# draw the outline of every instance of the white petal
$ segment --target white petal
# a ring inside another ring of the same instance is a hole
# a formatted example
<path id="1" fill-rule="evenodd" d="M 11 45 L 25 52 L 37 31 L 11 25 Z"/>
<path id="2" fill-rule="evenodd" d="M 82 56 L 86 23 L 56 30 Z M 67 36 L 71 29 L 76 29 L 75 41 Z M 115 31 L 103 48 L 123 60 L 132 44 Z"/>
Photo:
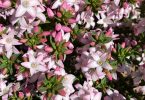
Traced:
<path id="1" fill-rule="evenodd" d="M 19 7 L 17 9 L 15 17 L 19 17 L 23 15 L 26 11 L 28 9 L 25 8 L 21 5 L 19 5 Z"/>
<path id="2" fill-rule="evenodd" d="M 40 2 L 37 0 L 30 0 L 29 5 L 32 6 L 40 5 Z"/>
<path id="3" fill-rule="evenodd" d="M 90 28 L 90 24 L 88 22 L 85 27 L 86 28 L 88 28 L 86 29 Z"/>
<path id="4" fill-rule="evenodd" d="M 27 68 L 31 68 L 31 63 L 29 62 L 24 62 L 22 63 L 21 64 L 21 65 Z"/>
<path id="5" fill-rule="evenodd" d="M 43 21 L 44 23 L 46 20 L 46 18 L 44 14 L 43 13 L 39 13 L 38 15 L 37 13 L 37 17 Z"/>
<path id="6" fill-rule="evenodd" d="M 33 69 L 30 69 L 30 72 L 31 76 L 36 73 L 37 73 L 37 71 Z"/>
<path id="7" fill-rule="evenodd" d="M 116 5 L 117 7 L 119 4 L 120 0 L 114 0 L 114 2 Z"/>
<path id="8" fill-rule="evenodd" d="M 34 7 L 29 7 L 28 9 L 27 7 L 27 11 L 32 17 L 36 17 L 36 9 L 32 8 Z"/>
<path id="9" fill-rule="evenodd" d="M 60 6 L 62 4 L 60 0 L 58 0 L 53 4 L 52 9 L 55 9 L 59 7 L 57 6 Z"/>
<path id="10" fill-rule="evenodd" d="M 5 44 L 5 48 L 8 53 L 12 48 L 12 44 Z"/>
<path id="11" fill-rule="evenodd" d="M 65 39 L 67 43 L 68 42 L 70 38 L 70 33 L 66 33 L 63 37 L 64 41 Z"/>
<path id="12" fill-rule="evenodd" d="M 13 52 L 12 53 L 12 49 L 11 48 L 8 52 L 7 50 L 7 55 L 6 53 L 7 58 L 10 58 Z"/>

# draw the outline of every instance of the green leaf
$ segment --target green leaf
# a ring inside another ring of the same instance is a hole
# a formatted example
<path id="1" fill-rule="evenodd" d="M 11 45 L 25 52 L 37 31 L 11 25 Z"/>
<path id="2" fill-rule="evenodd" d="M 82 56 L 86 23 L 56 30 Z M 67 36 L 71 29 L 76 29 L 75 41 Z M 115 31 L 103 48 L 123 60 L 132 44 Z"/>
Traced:
<path id="1" fill-rule="evenodd" d="M 52 42 L 52 37 L 50 35 L 50 39 L 51 47 L 52 45 L 53 49 L 56 49 L 56 46 L 54 42 Z"/>

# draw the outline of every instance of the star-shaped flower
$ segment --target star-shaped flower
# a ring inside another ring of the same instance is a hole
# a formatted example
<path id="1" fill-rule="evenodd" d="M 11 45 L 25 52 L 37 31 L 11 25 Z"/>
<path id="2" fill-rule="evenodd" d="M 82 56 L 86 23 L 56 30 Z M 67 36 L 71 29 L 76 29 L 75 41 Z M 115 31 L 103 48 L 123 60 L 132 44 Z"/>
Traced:
<path id="1" fill-rule="evenodd" d="M 4 34 L 2 34 L 2 39 L 0 39 L 0 44 L 4 46 L 7 52 L 7 57 L 10 58 L 14 50 L 15 50 L 17 49 L 13 46 L 15 45 L 21 45 L 21 44 L 18 40 L 14 38 L 14 33 L 9 33 L 8 35 Z"/>
<path id="2" fill-rule="evenodd" d="M 16 14 L 16 15 L 14 16 L 19 17 L 23 15 L 27 12 L 33 17 L 37 16 L 36 15 L 36 11 L 34 7 L 35 6 L 40 5 L 40 2 L 37 0 L 21 0 L 20 3 L 20 4 L 17 9 Z"/>
<path id="3" fill-rule="evenodd" d="M 38 72 L 43 72 L 47 70 L 45 65 L 44 65 L 41 63 L 42 59 L 43 58 L 39 56 L 35 58 L 34 54 L 33 56 L 34 53 L 33 52 L 31 53 L 32 52 L 28 53 L 29 58 L 29 62 L 25 62 L 21 63 L 21 65 L 29 69 L 30 71 L 31 76 L 32 75 Z"/>

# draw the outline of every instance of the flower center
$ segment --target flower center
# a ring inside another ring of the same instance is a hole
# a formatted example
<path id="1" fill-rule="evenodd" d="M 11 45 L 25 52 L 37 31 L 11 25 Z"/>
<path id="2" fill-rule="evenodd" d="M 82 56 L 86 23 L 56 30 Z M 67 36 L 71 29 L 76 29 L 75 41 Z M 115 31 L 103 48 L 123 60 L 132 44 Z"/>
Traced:
<path id="1" fill-rule="evenodd" d="M 22 4 L 26 9 L 29 5 L 29 0 L 24 0 L 22 3 Z"/>
<path id="2" fill-rule="evenodd" d="M 99 60 L 99 61 L 96 62 L 101 66 L 102 64 L 103 66 L 103 62 Z"/>
<path id="3" fill-rule="evenodd" d="M 32 69 L 33 68 L 36 68 L 37 66 L 37 62 L 36 64 L 35 62 L 31 64 Z"/>
<path id="4" fill-rule="evenodd" d="M 7 38 L 6 41 L 8 44 L 12 43 L 13 39 L 11 38 Z"/>

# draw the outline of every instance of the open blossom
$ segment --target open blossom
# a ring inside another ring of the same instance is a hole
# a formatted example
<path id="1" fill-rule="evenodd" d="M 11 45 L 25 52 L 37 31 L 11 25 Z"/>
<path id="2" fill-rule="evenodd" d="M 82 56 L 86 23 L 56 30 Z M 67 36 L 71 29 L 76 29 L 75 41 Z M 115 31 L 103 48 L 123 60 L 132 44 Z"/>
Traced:
<path id="1" fill-rule="evenodd" d="M 33 7 L 41 4 L 40 3 L 38 0 L 20 0 L 20 4 L 17 9 L 16 13 L 16 17 L 19 17 L 23 15 L 27 12 L 28 13 L 33 17 L 37 16 L 36 15 L 36 9 Z"/>
<path id="2" fill-rule="evenodd" d="M 9 94 L 10 88 L 12 87 L 12 83 L 11 83 L 7 85 L 6 86 L 6 81 L 0 80 L 0 96 L 6 95 Z"/>
<path id="3" fill-rule="evenodd" d="M 45 72 L 47 70 L 45 65 L 42 64 L 42 62 L 43 58 L 41 56 L 35 57 L 33 50 L 32 52 L 31 52 L 28 54 L 29 62 L 22 62 L 21 65 L 29 69 L 30 71 L 31 76 L 32 75 L 38 72 Z"/>
<path id="4" fill-rule="evenodd" d="M 138 93 L 143 93 L 141 94 L 145 95 L 145 86 L 138 86 L 133 89 L 133 90 Z"/>
<path id="5" fill-rule="evenodd" d="M 77 11 L 78 11 L 80 7 L 79 8 L 79 4 L 81 4 L 85 1 L 81 0 L 66 0 L 66 1 L 69 5 L 74 6 L 76 12 Z"/>
<path id="6" fill-rule="evenodd" d="M 81 68 L 83 72 L 85 72 L 92 68 L 95 68 L 100 67 L 104 68 L 108 70 L 112 70 L 112 67 L 106 62 L 105 61 L 107 56 L 104 52 L 104 54 L 99 51 L 98 50 L 97 52 L 95 47 L 93 47 L 89 49 L 90 51 L 89 52 L 85 51 L 83 51 L 81 57 L 79 57 L 78 56 L 77 61 L 80 63 L 76 64 L 76 68 L 78 69 Z"/>
<path id="7" fill-rule="evenodd" d="M 61 0 L 56 0 L 54 4 L 52 5 L 52 9 L 55 9 L 62 5 L 64 3 L 68 4 L 70 6 L 74 6 L 75 11 L 78 11 L 80 7 L 79 8 L 79 4 L 85 3 L 82 1 L 84 0 L 63 0 L 65 1 Z"/>
<path id="8" fill-rule="evenodd" d="M 145 71 L 144 67 L 140 66 L 137 71 L 133 72 L 132 75 L 133 80 L 134 84 L 135 85 L 137 85 L 142 82 L 140 81 L 143 80 L 145 81 Z"/>
<path id="9" fill-rule="evenodd" d="M 65 92 L 66 90 L 66 95 L 68 96 L 75 91 L 72 85 L 74 81 L 75 77 L 75 76 L 71 74 L 66 74 L 68 75 L 65 75 L 63 80 L 62 83 L 64 87 Z"/>
<path id="10" fill-rule="evenodd" d="M 105 12 L 101 11 L 95 16 L 99 19 L 98 20 L 97 23 L 100 24 L 104 25 L 102 26 L 104 27 L 108 27 L 109 24 L 113 24 L 113 22 L 110 18 L 105 15 Z M 100 16 L 101 16 L 101 17 L 100 18 Z"/>
<path id="11" fill-rule="evenodd" d="M 83 86 L 82 86 L 79 84 L 76 85 L 76 88 L 79 90 L 73 94 L 72 94 L 70 98 L 72 99 L 70 100 L 101 100 L 102 94 L 102 93 L 98 91 L 98 90 L 93 87 L 92 86 L 93 83 L 91 81 L 89 82 L 84 82 Z"/>
<path id="12" fill-rule="evenodd" d="M 95 25 L 94 16 L 93 18 L 94 13 L 90 11 L 85 11 L 81 13 L 82 14 L 77 16 L 78 18 L 77 19 L 79 24 L 86 24 L 85 27 L 85 28 L 89 29 L 88 28 L 96 26 Z"/>
<path id="13" fill-rule="evenodd" d="M 126 99 L 123 95 L 118 92 L 120 91 L 114 90 L 112 91 L 111 89 L 107 89 L 106 91 L 108 95 L 109 96 L 105 96 L 104 99 L 105 100 L 126 100 Z"/>
<path id="14" fill-rule="evenodd" d="M 101 71 L 104 70 L 100 67 L 95 68 L 97 69 L 90 69 L 87 73 L 86 71 L 85 75 L 87 79 L 87 80 L 91 80 L 96 81 L 100 79 L 103 79 L 104 78 L 106 74 L 103 72 Z"/>
<path id="15" fill-rule="evenodd" d="M 19 45 L 22 44 L 18 41 L 20 40 L 15 39 L 15 37 L 13 36 L 15 36 L 13 32 L 9 33 L 7 34 L 9 35 L 3 34 L 2 35 L 2 39 L 0 39 L 0 43 L 2 46 L 3 44 L 7 52 L 7 56 L 9 59 L 14 51 L 15 49 L 16 51 L 15 45 Z"/>
<path id="16" fill-rule="evenodd" d="M 29 33 L 31 33 L 33 28 L 35 27 L 33 26 L 37 26 L 40 22 L 41 21 L 34 21 L 30 23 L 27 23 L 25 18 L 21 18 L 19 24 L 20 22 L 20 26 L 21 32 L 20 30 L 19 35 L 23 35 L 21 34 L 26 31 Z"/>
<path id="17" fill-rule="evenodd" d="M 145 12 L 144 8 L 145 4 L 145 0 L 0 0 L 0 100 L 9 100 L 13 99 L 20 100 L 28 99 L 55 100 L 124 100 L 128 99 L 133 100 L 144 99 L 145 91 L 145 49 Z"/>

